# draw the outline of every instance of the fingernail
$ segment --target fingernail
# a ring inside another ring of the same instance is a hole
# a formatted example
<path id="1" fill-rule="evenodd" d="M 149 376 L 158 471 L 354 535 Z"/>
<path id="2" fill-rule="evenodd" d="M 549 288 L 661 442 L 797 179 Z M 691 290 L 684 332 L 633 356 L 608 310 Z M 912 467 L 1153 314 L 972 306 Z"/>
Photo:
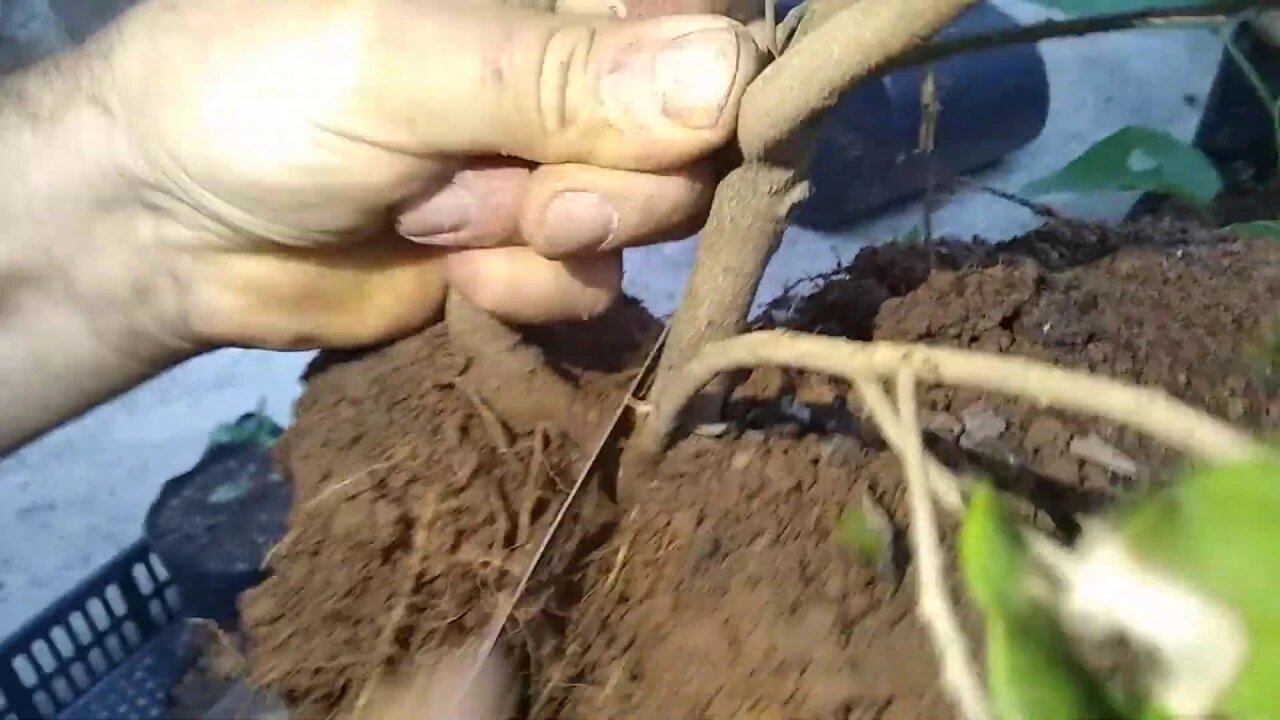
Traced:
<path id="1" fill-rule="evenodd" d="M 397 221 L 397 229 L 400 234 L 413 241 L 428 244 L 447 244 L 449 237 L 463 230 L 472 223 L 475 212 L 475 200 L 470 192 L 456 185 L 449 185 L 423 203 L 400 215 Z"/>
<path id="2" fill-rule="evenodd" d="M 661 93 L 662 111 L 671 120 L 689 129 L 707 129 L 715 126 L 723 114 L 733 87 L 738 70 L 739 40 L 737 33 L 730 29 L 714 29 L 694 32 L 677 38 L 667 43 L 655 57 L 654 76 L 657 91 Z"/>
<path id="3" fill-rule="evenodd" d="M 558 194 L 551 199 L 546 206 L 541 245 L 539 249 L 544 252 L 571 253 L 587 250 L 599 250 L 611 241 L 619 226 L 619 215 L 609 202 L 596 193 L 581 191 L 566 191 Z"/>

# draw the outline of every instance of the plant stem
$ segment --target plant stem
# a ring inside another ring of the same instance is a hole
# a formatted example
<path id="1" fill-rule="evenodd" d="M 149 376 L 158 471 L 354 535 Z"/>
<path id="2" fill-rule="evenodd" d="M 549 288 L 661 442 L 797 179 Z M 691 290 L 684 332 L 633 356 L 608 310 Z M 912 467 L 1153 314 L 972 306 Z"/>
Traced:
<path id="1" fill-rule="evenodd" d="M 747 160 L 719 185 L 685 293 L 671 323 L 670 337 L 650 397 L 657 406 L 667 403 L 669 378 L 706 343 L 732 336 L 741 330 L 765 269 L 781 239 L 789 209 L 804 196 L 796 179 L 804 174 L 806 154 L 793 143 L 782 146 L 810 118 L 835 102 L 841 93 L 890 58 L 941 28 L 975 0 L 858 0 L 817 24 L 775 61 L 748 87 L 739 112 L 739 137 Z M 648 455 L 663 443 L 646 422 L 640 430 L 637 446 Z M 714 409 L 714 392 L 708 409 Z"/>
<path id="2" fill-rule="evenodd" d="M 789 169 L 752 162 L 741 166 L 730 172 L 717 189 L 711 211 L 683 297 L 672 318 L 667 346 L 662 355 L 651 397 L 658 402 L 666 395 L 665 382 L 707 342 L 731 336 L 739 332 L 757 292 L 763 269 L 776 249 L 785 224 L 784 198 L 794 186 L 794 173 Z M 716 408 L 707 407 L 707 415 L 715 414 Z"/>
<path id="3" fill-rule="evenodd" d="M 935 62 L 959 55 L 1011 45 L 1034 43 L 1044 40 L 1140 29 L 1198 27 L 1228 22 L 1233 14 L 1260 7 L 1280 7 L 1280 0 L 1223 0 L 1217 3 L 1157 8 L 1136 11 L 1048 21 L 991 33 L 969 34 L 948 40 L 922 44 L 888 62 L 885 69 L 889 70 Z"/>
<path id="4" fill-rule="evenodd" d="M 709 344 L 670 381 L 668 402 L 656 404 L 650 420 L 656 434 L 666 438 L 674 431 L 683 404 L 720 373 L 763 366 L 785 367 L 835 375 L 852 381 L 859 377 L 883 377 L 907 368 L 923 381 L 986 390 L 1021 397 L 1043 405 L 1102 417 L 1135 428 L 1168 446 L 1206 460 L 1226 460 L 1247 457 L 1261 448 L 1251 436 L 1158 390 L 1017 357 L 916 344 L 881 342 L 868 343 L 818 336 L 801 332 L 771 330 L 755 332 Z"/>

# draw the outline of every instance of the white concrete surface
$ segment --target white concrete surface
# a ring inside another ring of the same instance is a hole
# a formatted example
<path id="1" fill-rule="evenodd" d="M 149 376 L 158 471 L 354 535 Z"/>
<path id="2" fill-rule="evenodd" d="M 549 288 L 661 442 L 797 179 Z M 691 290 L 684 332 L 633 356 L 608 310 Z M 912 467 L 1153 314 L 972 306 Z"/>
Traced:
<path id="1" fill-rule="evenodd" d="M 0 462 L 0 638 L 35 613 L 140 534 L 141 518 L 163 482 L 192 466 L 213 427 L 253 408 L 262 396 L 276 420 L 286 421 L 307 355 L 224 350 L 192 361 L 42 438 Z M 1219 58 L 1219 44 L 1207 32 L 1156 30 L 1043 43 L 1053 89 L 1049 125 L 1038 140 L 983 177 L 988 184 L 1011 189 L 1062 164 L 1111 131 L 1128 124 L 1157 125 L 1189 139 L 1198 119 L 1199 107 L 1189 107 L 1183 96 L 1206 94 Z M 793 230 L 766 275 L 760 297 L 771 298 L 789 281 L 819 272 L 853 256 L 863 244 L 901 236 L 921 221 L 918 206 L 875 219 L 837 238 Z M 693 256 L 693 242 L 629 252 L 625 288 L 663 315 L 674 307 Z M 939 233 L 1005 239 L 1036 225 L 1034 219 L 1018 207 L 985 195 L 965 195 L 955 199 L 934 216 Z M 1131 204 L 1131 196 L 1065 198 L 1056 205 L 1072 215 L 1118 219 Z M 1021 0 L 1004 0 L 1000 4 L 1024 21 L 1044 17 L 1039 8 Z"/>

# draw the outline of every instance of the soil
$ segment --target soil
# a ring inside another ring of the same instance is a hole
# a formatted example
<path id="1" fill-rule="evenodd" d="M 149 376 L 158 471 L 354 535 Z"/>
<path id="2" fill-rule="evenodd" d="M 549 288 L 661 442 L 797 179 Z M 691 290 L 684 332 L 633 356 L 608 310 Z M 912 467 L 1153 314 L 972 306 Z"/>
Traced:
<path id="1" fill-rule="evenodd" d="M 831 539 L 842 509 L 868 493 L 887 510 L 900 537 L 905 527 L 905 495 L 897 463 L 838 381 L 764 368 L 749 375 L 733 394 L 723 435 L 682 437 L 647 473 L 608 458 L 602 478 L 579 499 L 507 627 L 507 646 L 525 658 L 527 693 L 522 718 L 939 718 L 949 716 L 933 653 L 914 615 L 914 580 L 905 557 L 892 572 L 866 567 Z M 272 578 L 243 598 L 254 680 L 277 690 L 300 718 L 353 709 L 368 678 L 481 632 L 517 581 L 585 456 L 567 439 L 582 429 L 547 427 L 519 435 L 506 429 L 467 386 L 467 364 L 451 351 L 440 327 L 369 352 L 324 356 L 313 369 L 276 461 L 296 486 L 290 533 L 271 557 Z M 1254 352 L 1273 331 L 1280 289 L 1280 243 L 1215 237 L 1197 226 L 1156 219 L 1114 229 L 1060 220 L 1002 246 L 955 241 L 870 248 L 808 295 L 779 298 L 761 323 L 862 339 L 906 340 L 1024 355 L 1160 387 L 1200 408 L 1254 430 L 1280 428 L 1280 399 L 1267 358 Z M 1023 501 L 1030 518 L 1070 538 L 1079 513 L 1105 507 L 1120 491 L 1168 477 L 1180 458 L 1118 427 L 976 392 L 937 388 L 921 396 L 930 448 L 953 467 L 981 470 Z M 598 400 L 602 424 L 619 402 L 658 324 L 632 303 L 602 320 L 562 327 L 536 338 L 564 373 Z"/>

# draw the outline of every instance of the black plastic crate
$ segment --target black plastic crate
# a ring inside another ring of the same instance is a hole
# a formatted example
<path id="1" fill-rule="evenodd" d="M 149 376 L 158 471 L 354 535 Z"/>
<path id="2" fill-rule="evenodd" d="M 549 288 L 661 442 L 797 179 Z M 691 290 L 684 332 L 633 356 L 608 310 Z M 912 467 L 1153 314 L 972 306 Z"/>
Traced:
<path id="1" fill-rule="evenodd" d="M 164 717 L 173 691 L 195 659 L 180 615 L 181 601 L 178 590 L 158 557 L 141 540 L 126 549 L 0 644 L 0 720 L 85 720 L 108 719 L 151 720 Z"/>

